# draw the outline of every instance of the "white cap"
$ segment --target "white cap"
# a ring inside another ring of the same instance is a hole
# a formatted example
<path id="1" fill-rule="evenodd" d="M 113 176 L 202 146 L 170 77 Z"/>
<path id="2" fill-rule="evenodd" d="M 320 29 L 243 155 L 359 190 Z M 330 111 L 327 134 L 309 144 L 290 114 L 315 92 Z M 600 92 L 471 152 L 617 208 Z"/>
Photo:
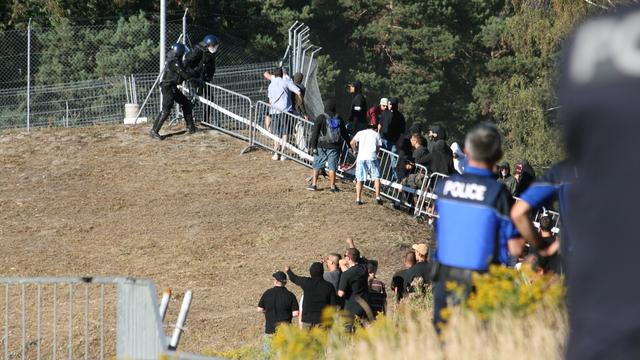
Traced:
<path id="1" fill-rule="evenodd" d="M 380 101 L 380 105 L 387 105 L 389 104 L 389 100 L 386 98 L 381 98 Z"/>

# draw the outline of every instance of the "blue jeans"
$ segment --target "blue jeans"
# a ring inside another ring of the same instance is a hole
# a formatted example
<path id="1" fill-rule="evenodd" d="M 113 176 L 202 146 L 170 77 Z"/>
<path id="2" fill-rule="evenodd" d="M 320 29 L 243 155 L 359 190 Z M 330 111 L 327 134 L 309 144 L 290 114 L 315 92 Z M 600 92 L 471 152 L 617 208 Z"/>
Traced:
<path id="1" fill-rule="evenodd" d="M 382 146 L 385 150 L 390 151 L 394 153 L 397 153 L 397 149 L 396 144 L 395 142 L 392 142 L 386 139 L 382 138 L 381 140 Z"/>
<path id="2" fill-rule="evenodd" d="M 326 163 L 329 170 L 334 172 L 337 171 L 338 159 L 339 154 L 338 151 L 339 150 L 327 148 L 318 148 L 316 154 L 313 159 L 313 166 L 312 166 L 314 170 L 320 170 L 324 168 Z"/>
<path id="3" fill-rule="evenodd" d="M 375 180 L 380 179 L 380 168 L 379 159 L 373 160 L 357 160 L 356 167 L 356 177 L 357 181 L 366 181 L 367 173 L 371 178 L 371 180 Z"/>

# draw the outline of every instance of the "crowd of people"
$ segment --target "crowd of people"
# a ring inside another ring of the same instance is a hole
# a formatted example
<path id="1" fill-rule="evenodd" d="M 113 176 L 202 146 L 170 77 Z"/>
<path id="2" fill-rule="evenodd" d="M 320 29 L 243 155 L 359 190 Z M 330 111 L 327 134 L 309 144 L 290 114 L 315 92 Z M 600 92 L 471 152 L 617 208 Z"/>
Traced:
<path id="1" fill-rule="evenodd" d="M 498 264 L 519 269 L 526 264 L 543 273 L 563 271 L 559 237 L 552 230 L 555 224 L 549 216 L 539 218 L 539 230 L 534 227 L 530 209 L 540 207 L 544 200 L 537 195 L 544 182 L 535 183 L 535 174 L 527 162 L 518 163 L 514 177 L 507 163 L 498 163 L 502 155 L 502 138 L 494 124 L 482 123 L 468 133 L 463 146 L 447 147 L 445 130 L 441 127 L 431 127 L 425 137 L 416 126 L 408 134 L 401 133 L 413 149 L 410 158 L 420 162 L 426 157 L 432 159 L 424 165 L 431 171 L 436 171 L 433 164 L 443 167 L 449 176 L 433 190 L 437 195 L 436 207 L 439 215 L 434 224 L 434 241 L 415 244 L 403 254 L 398 264 L 399 269 L 390 280 L 391 301 L 399 302 L 409 296 L 423 296 L 429 289 L 433 294 L 435 327 L 439 332 L 447 321 L 441 316 L 444 307 L 462 302 L 473 291 L 472 274 L 488 272 L 490 264 Z M 300 327 L 307 328 L 322 325 L 320 314 L 327 307 L 341 308 L 346 316 L 348 329 L 352 328 L 354 321 L 373 321 L 378 314 L 386 312 L 388 302 L 385 282 L 375 276 L 380 262 L 390 259 L 369 260 L 364 257 L 349 238 L 344 256 L 339 253 L 328 254 L 323 263 L 313 263 L 309 270 L 310 278 L 297 275 L 288 267 L 273 274 L 275 286 L 282 295 L 277 301 L 270 294 L 275 290 L 269 289 L 259 302 L 258 311 L 264 313 L 266 318 L 265 333 L 268 340 L 278 324 L 289 323 L 301 312 Z M 363 108 L 364 96 L 355 92 L 351 121 L 347 122 L 336 116 L 335 103 L 328 100 L 325 105 L 326 113 L 316 119 L 311 143 L 314 149 L 314 177 L 309 190 L 316 190 L 318 174 L 329 164 L 331 191 L 335 189 L 335 163 L 331 164 L 339 148 L 336 143 L 348 142 L 357 154 L 356 185 L 357 202 L 361 205 L 361 183 L 367 175 L 375 180 L 378 173 L 377 152 L 384 147 L 378 119 L 360 125 L 356 107 Z M 300 302 L 291 299 L 292 293 L 284 290 L 288 280 L 301 287 L 303 292 Z M 397 170 L 405 169 L 405 175 L 399 175 L 406 184 L 419 183 L 409 166 L 398 166 Z M 526 224 L 515 206 L 515 202 L 528 204 L 524 212 Z M 379 119 L 387 110 L 381 107 L 378 112 L 368 111 Z M 446 284 L 452 282 L 459 284 L 454 292 Z M 377 201 L 379 198 L 379 181 L 375 185 Z M 401 152 L 403 147 L 397 146 L 389 151 Z M 336 133 L 330 136 L 331 127 L 336 127 Z M 360 83 L 355 82 L 350 87 L 355 90 Z M 530 228 L 535 229 L 533 234 L 525 232 Z M 523 198 L 516 201 L 516 193 Z M 337 123 L 331 124 L 331 119 L 337 119 Z M 349 132 L 360 128 L 354 135 Z"/>

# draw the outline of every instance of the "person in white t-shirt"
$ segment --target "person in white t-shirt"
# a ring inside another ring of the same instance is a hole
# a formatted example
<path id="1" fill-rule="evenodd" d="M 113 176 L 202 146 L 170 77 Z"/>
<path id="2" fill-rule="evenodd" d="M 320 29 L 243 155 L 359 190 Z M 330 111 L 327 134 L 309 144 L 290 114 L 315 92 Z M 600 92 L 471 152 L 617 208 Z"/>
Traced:
<path id="1" fill-rule="evenodd" d="M 373 124 L 367 129 L 357 132 L 350 142 L 351 147 L 356 154 L 357 152 L 356 165 L 356 205 L 362 205 L 361 194 L 362 194 L 363 182 L 367 180 L 367 174 L 374 181 L 374 185 L 376 200 L 377 204 L 382 204 L 382 200 L 380 197 L 380 166 L 377 154 L 381 145 L 381 139 L 379 133 L 374 128 L 378 124 Z"/>

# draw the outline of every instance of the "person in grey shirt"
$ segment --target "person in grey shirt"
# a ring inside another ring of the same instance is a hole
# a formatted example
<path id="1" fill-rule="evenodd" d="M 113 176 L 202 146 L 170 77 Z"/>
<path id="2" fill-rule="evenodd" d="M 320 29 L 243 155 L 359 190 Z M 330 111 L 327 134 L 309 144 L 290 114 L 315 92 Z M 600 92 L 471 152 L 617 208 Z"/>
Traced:
<path id="1" fill-rule="evenodd" d="M 337 291 L 341 273 L 339 266 L 339 262 L 341 258 L 340 254 L 335 253 L 331 253 L 326 257 L 325 261 L 324 261 L 327 267 L 327 272 L 326 270 L 323 274 L 324 281 L 325 280 L 332 284 L 335 290 Z"/>
<path id="2" fill-rule="evenodd" d="M 295 125 L 292 121 L 287 121 L 288 119 L 284 113 L 292 112 L 293 106 L 291 99 L 291 93 L 295 94 L 297 98 L 300 97 L 300 89 L 290 80 L 283 79 L 283 69 L 277 68 L 273 73 L 270 84 L 268 88 L 268 96 L 271 107 L 272 129 L 272 133 L 281 139 L 274 141 L 274 147 L 275 151 L 272 160 L 278 160 L 280 147 L 283 153 L 287 142 L 288 135 L 292 132 Z M 279 160 L 285 160 L 284 155 Z"/>

